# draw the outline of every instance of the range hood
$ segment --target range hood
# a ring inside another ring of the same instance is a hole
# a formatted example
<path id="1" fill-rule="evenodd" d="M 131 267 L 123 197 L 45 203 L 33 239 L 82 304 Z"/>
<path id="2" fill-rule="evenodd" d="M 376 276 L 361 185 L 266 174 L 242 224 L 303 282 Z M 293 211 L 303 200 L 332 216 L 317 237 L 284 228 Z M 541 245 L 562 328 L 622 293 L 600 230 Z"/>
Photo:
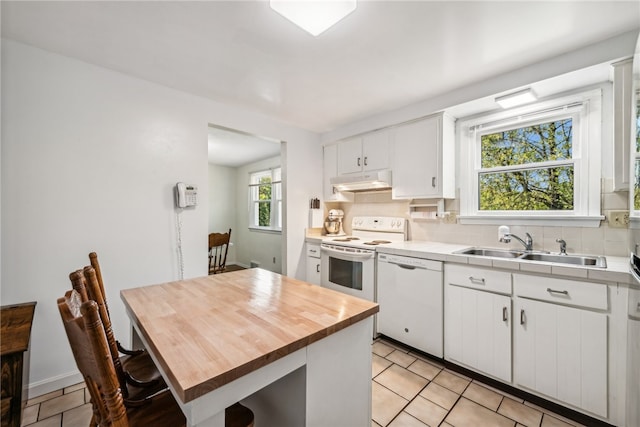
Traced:
<path id="1" fill-rule="evenodd" d="M 338 191 L 346 191 L 353 192 L 362 191 L 383 190 L 390 189 L 392 184 L 391 177 L 391 171 L 387 169 L 384 170 L 365 172 L 361 174 L 336 176 L 330 179 L 331 185 Z"/>

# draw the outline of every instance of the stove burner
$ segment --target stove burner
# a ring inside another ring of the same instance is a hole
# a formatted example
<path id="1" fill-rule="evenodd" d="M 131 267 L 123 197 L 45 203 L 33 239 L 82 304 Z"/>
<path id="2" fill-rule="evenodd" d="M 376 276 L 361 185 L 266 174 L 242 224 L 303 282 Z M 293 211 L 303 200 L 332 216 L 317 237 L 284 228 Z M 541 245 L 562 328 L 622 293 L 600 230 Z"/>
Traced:
<path id="1" fill-rule="evenodd" d="M 356 240 L 360 240 L 359 239 L 358 237 L 345 237 L 341 238 L 338 238 L 332 239 L 333 241 L 342 242 L 347 242 Z"/>
<path id="2" fill-rule="evenodd" d="M 379 243 L 374 241 L 370 241 L 372 242 L 364 242 L 365 245 L 379 245 Z"/>
<path id="3" fill-rule="evenodd" d="M 374 240 L 371 242 L 373 242 L 377 244 L 385 244 L 392 243 L 391 241 L 385 240 Z"/>

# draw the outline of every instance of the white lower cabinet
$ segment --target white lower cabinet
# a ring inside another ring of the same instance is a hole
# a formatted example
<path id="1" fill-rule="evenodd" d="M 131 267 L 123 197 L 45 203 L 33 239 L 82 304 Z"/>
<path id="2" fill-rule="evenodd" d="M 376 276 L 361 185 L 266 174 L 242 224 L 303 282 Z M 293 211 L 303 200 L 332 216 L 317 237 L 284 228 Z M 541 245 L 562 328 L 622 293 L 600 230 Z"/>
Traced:
<path id="1" fill-rule="evenodd" d="M 539 277 L 514 275 L 514 297 L 513 369 L 514 383 L 519 387 L 534 391 L 594 414 L 604 417 L 608 417 L 608 315 L 592 308 L 607 303 L 607 286 L 560 279 L 546 278 L 542 284 Z M 586 307 L 571 307 L 560 304 L 568 302 L 575 304 L 590 304 Z M 543 301 L 529 299 L 530 292 Z"/>
<path id="2" fill-rule="evenodd" d="M 321 283 L 321 273 L 320 268 L 321 264 L 320 251 L 320 245 L 307 243 L 306 246 L 307 257 L 306 258 L 306 281 L 313 284 L 320 285 Z"/>
<path id="3" fill-rule="evenodd" d="M 511 296 L 489 291 L 495 289 L 505 290 L 510 293 L 511 285 L 511 278 L 509 273 L 495 272 L 491 270 L 459 265 L 445 265 L 445 358 L 469 368 L 507 382 L 511 382 Z"/>

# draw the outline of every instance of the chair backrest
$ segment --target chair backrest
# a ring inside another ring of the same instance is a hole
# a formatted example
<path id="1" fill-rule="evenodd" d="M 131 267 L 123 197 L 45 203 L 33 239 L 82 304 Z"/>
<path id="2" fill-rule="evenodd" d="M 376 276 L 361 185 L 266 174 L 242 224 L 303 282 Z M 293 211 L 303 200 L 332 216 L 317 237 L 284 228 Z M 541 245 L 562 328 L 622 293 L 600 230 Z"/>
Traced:
<path id="1" fill-rule="evenodd" d="M 72 352 L 78 368 L 83 376 L 92 400 L 94 416 L 93 420 L 100 426 L 129 427 L 128 420 L 119 383 L 110 353 L 104 328 L 100 319 L 98 304 L 91 300 L 82 302 L 78 291 L 72 290 L 57 300 L 59 310 Z"/>
<path id="2" fill-rule="evenodd" d="M 225 268 L 228 249 L 230 243 L 231 227 L 227 233 L 209 233 L 209 274 L 214 274 L 223 272 Z"/>
<path id="3" fill-rule="evenodd" d="M 106 295 L 103 281 L 101 271 L 100 265 L 99 265 L 97 253 L 93 252 L 89 253 L 90 264 L 95 271 L 96 276 L 102 296 L 104 302 L 107 307 L 107 313 L 108 311 L 108 307 Z"/>
<path id="4" fill-rule="evenodd" d="M 69 275 L 73 288 L 78 294 L 81 302 L 94 301 L 96 304 L 107 342 L 108 348 L 114 367 L 124 397 L 128 397 L 128 389 L 126 381 L 126 376 L 120 360 L 118 349 L 106 303 L 103 297 L 102 289 L 99 284 L 95 270 L 90 265 L 81 270 L 77 270 Z"/>

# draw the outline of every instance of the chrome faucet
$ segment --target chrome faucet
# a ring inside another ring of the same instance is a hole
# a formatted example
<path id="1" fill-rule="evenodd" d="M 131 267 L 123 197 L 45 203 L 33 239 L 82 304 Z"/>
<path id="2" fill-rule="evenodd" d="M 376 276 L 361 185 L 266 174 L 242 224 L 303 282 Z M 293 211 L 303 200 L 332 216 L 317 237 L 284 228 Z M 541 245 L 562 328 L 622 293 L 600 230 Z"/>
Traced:
<path id="1" fill-rule="evenodd" d="M 560 244 L 560 255 L 567 255 L 566 248 L 566 242 L 562 239 L 558 239 L 560 238 L 556 239 L 556 242 Z"/>
<path id="2" fill-rule="evenodd" d="M 526 240 L 521 239 L 521 238 L 514 234 L 510 233 L 503 233 L 505 234 L 501 237 L 500 237 L 499 241 L 505 243 L 509 243 L 511 240 L 511 238 L 515 238 L 517 240 L 521 243 L 522 243 L 525 248 L 525 251 L 530 252 L 533 250 L 533 240 L 530 234 L 525 232 L 526 236 Z"/>

